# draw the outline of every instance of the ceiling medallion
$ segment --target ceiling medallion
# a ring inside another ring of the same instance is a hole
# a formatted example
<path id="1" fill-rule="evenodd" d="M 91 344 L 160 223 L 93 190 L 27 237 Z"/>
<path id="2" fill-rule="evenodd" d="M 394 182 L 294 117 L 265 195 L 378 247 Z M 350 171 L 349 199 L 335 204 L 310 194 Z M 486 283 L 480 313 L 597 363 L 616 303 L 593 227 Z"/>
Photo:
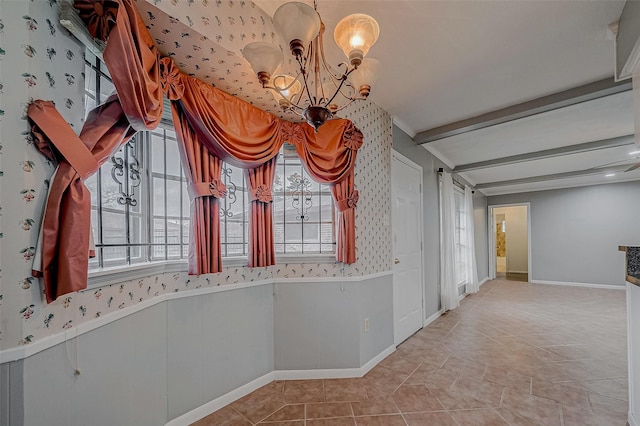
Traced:
<path id="1" fill-rule="evenodd" d="M 317 0 L 314 0 L 314 8 L 302 2 L 291 2 L 281 5 L 274 14 L 273 21 L 276 30 L 289 46 L 291 53 L 299 65 L 299 71 L 295 77 L 287 74 L 274 74 L 276 70 L 283 62 L 283 53 L 280 48 L 270 43 L 262 42 L 251 42 L 242 49 L 242 53 L 255 72 L 263 88 L 269 89 L 283 110 L 290 110 L 303 117 L 317 132 L 318 128 L 339 111 L 357 100 L 365 100 L 369 96 L 378 64 L 377 60 L 365 57 L 379 36 L 379 24 L 371 17 L 364 14 L 353 14 L 342 19 L 335 28 L 334 37 L 337 45 L 343 50 L 349 62 L 342 62 L 334 69 L 326 61 L 323 43 L 323 38 L 325 27 L 317 11 Z"/>

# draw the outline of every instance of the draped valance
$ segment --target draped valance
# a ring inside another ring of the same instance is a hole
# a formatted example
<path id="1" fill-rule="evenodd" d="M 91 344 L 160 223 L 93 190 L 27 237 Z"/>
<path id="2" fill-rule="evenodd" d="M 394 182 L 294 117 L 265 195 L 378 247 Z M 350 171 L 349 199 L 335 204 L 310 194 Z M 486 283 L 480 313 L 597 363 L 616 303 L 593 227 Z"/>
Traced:
<path id="1" fill-rule="evenodd" d="M 55 152 L 60 163 L 52 184 L 43 221 L 42 243 L 43 248 L 42 269 L 33 273 L 43 275 L 48 302 L 63 294 L 86 287 L 90 229 L 90 196 L 82 180 L 90 174 L 136 131 L 156 128 L 162 115 L 163 92 L 170 101 L 181 158 L 186 174 L 191 202 L 191 223 L 189 259 L 189 274 L 218 273 L 222 266 L 220 244 L 219 199 L 226 194 L 220 178 L 222 160 L 245 169 L 250 195 L 250 230 L 248 267 L 266 266 L 275 264 L 271 200 L 276 158 L 284 142 L 294 145 L 303 164 L 314 180 L 331 185 L 337 209 L 337 260 L 347 263 L 355 263 L 355 211 L 358 195 L 354 187 L 354 167 L 357 151 L 363 144 L 362 134 L 351 121 L 343 119 L 329 120 L 316 133 L 305 123 L 287 122 L 180 71 L 171 59 L 160 55 L 132 0 L 76 0 L 75 5 L 92 35 L 107 41 L 103 57 L 115 85 L 117 96 L 92 112 L 78 139 L 51 104 L 44 109 L 38 101 L 29 107 L 28 114 L 40 139 L 43 152 Z M 70 139 L 87 151 L 79 160 L 70 150 L 58 145 L 59 139 Z M 68 214 L 73 216 L 74 230 L 70 230 Z"/>

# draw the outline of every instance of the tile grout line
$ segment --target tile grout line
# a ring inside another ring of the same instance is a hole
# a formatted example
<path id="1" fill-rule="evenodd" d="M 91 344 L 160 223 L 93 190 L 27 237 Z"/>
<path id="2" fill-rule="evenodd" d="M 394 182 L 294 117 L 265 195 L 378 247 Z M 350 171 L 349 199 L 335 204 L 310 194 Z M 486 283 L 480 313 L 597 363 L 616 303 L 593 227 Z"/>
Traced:
<path id="1" fill-rule="evenodd" d="M 398 386 L 393 390 L 392 394 L 396 392 L 401 386 L 403 386 L 406 381 L 410 378 L 413 373 L 419 369 L 422 364 L 423 363 L 420 363 Z M 426 385 L 425 386 L 426 388 Z"/>
<path id="2" fill-rule="evenodd" d="M 232 409 L 242 417 L 250 423 L 250 424 L 255 426 L 255 423 L 254 423 L 245 416 L 240 412 L 232 406 L 231 407 Z"/>
<path id="3" fill-rule="evenodd" d="M 512 426 L 511 422 L 510 422 L 496 410 L 494 408 L 493 410 L 494 412 L 510 426 Z"/>

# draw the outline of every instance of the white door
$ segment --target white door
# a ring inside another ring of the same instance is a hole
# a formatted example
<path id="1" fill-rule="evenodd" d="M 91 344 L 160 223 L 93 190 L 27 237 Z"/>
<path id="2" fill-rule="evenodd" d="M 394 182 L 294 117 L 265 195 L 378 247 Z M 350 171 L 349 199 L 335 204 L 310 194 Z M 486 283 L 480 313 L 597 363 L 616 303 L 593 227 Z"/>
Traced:
<path id="1" fill-rule="evenodd" d="M 394 340 L 396 345 L 405 340 L 418 330 L 423 327 L 423 313 L 422 228 L 422 193 L 421 189 L 422 175 L 422 168 L 394 151 L 392 163 L 392 203 L 394 270 L 393 278 L 394 298 Z"/>

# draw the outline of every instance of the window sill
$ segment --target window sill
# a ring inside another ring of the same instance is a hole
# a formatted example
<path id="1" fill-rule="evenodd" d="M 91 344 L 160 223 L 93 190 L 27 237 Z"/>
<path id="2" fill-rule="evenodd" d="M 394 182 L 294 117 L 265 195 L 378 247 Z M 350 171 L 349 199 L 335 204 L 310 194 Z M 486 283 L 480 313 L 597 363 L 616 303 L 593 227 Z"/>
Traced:
<path id="1" fill-rule="evenodd" d="M 124 282 L 164 273 L 179 272 L 186 272 L 188 269 L 188 263 L 184 261 L 163 261 L 161 262 L 150 262 L 127 266 L 110 267 L 89 271 L 88 278 L 88 289 L 100 287 Z"/>
<path id="2" fill-rule="evenodd" d="M 184 261 L 164 261 L 162 262 L 148 262 L 124 267 L 120 266 L 116 267 L 110 267 L 89 271 L 87 289 L 93 289 L 104 286 L 111 285 L 142 278 L 165 273 L 187 272 L 188 268 L 188 263 Z M 329 264 L 338 263 L 335 258 L 335 254 L 314 254 L 312 255 L 276 255 L 277 264 L 301 264 L 322 263 Z M 247 257 L 228 257 L 223 259 L 223 268 L 236 267 L 246 267 L 247 263 Z"/>
<path id="3" fill-rule="evenodd" d="M 298 254 L 292 255 L 280 255 L 276 254 L 276 264 L 293 263 L 298 263 L 302 264 L 311 263 L 329 263 L 327 264 L 337 263 L 335 253 L 329 253 L 327 254 L 316 254 L 302 255 Z"/>

